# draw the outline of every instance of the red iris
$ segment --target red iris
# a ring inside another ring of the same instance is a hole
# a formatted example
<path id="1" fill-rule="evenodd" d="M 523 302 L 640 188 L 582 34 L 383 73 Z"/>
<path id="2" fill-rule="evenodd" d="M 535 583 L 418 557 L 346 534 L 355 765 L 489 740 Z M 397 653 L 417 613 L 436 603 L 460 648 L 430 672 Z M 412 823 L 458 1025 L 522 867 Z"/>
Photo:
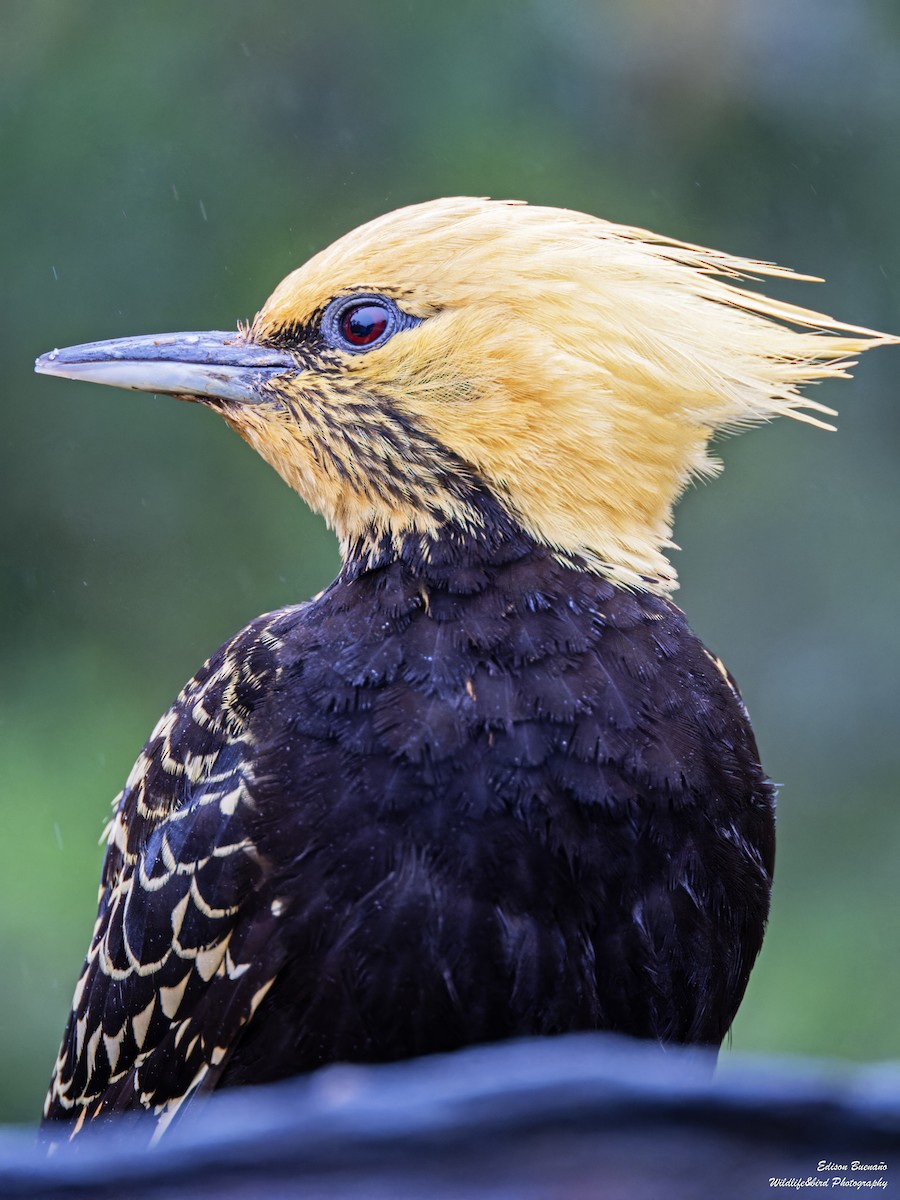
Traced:
<path id="1" fill-rule="evenodd" d="M 389 310 L 382 304 L 371 302 L 364 302 L 349 308 L 341 315 L 339 325 L 341 335 L 353 346 L 365 346 L 370 345 L 379 339 L 388 327 L 390 315 Z"/>

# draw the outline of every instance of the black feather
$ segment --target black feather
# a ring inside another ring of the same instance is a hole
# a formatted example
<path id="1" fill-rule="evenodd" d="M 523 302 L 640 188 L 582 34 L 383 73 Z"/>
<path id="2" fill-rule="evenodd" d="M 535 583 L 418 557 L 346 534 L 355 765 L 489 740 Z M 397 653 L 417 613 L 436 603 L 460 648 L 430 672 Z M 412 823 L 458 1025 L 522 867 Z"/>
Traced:
<path id="1" fill-rule="evenodd" d="M 337 1060 L 386 1061 L 514 1036 L 603 1028 L 665 1041 L 719 1044 L 732 1021 L 763 937 L 773 865 L 773 790 L 762 773 L 747 716 L 735 689 L 671 603 L 649 592 L 624 590 L 555 557 L 522 535 L 477 541 L 459 534 L 430 556 L 413 549 L 375 564 L 350 560 L 335 583 L 314 602 L 259 618 L 218 653 L 186 688 L 148 745 L 138 775 L 120 799 L 122 833 L 107 855 L 98 927 L 48 1103 L 50 1121 L 144 1105 L 166 1115 L 195 1090 L 272 1080 Z M 117 1061 L 110 1062 L 103 1036 L 120 1036 Z"/>

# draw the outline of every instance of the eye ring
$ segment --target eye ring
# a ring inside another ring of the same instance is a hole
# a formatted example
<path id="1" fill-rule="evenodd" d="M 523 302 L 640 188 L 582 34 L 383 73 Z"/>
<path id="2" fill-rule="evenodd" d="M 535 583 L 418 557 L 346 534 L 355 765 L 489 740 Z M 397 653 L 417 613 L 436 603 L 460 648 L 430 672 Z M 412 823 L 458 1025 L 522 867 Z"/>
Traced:
<path id="1" fill-rule="evenodd" d="M 419 324 L 419 320 L 402 312 L 392 299 L 377 293 L 361 293 L 350 296 L 340 297 L 331 303 L 325 311 L 322 328 L 326 342 L 335 348 L 352 353 L 363 353 L 382 345 L 400 330 Z"/>

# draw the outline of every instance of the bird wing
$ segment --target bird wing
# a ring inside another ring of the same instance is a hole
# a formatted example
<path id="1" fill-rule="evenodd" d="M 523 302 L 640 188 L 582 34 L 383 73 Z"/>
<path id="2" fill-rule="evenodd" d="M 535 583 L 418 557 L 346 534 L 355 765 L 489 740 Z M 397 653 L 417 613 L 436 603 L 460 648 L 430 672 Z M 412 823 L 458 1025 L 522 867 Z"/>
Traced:
<path id="1" fill-rule="evenodd" d="M 163 1129 L 187 1098 L 214 1085 L 242 1031 L 278 973 L 283 957 L 267 892 L 268 866 L 254 846 L 250 826 L 254 808 L 250 717 L 277 675 L 277 640 L 270 628 L 283 612 L 259 618 L 218 651 L 185 687 L 156 727 L 115 803 L 101 882 L 98 916 L 45 1103 L 45 1121 L 74 1121 L 73 1136 L 87 1118 L 141 1107 L 155 1110 Z"/>

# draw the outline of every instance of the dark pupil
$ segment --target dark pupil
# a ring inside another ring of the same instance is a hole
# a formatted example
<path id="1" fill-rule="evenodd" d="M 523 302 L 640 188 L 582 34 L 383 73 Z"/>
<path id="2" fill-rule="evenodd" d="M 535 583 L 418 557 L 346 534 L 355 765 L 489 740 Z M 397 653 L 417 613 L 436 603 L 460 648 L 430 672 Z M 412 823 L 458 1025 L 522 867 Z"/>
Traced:
<path id="1" fill-rule="evenodd" d="M 384 306 L 377 304 L 361 304 L 346 311 L 340 319 L 340 331 L 347 341 L 354 345 L 368 345 L 376 341 L 384 332 L 387 327 L 389 314 Z"/>

